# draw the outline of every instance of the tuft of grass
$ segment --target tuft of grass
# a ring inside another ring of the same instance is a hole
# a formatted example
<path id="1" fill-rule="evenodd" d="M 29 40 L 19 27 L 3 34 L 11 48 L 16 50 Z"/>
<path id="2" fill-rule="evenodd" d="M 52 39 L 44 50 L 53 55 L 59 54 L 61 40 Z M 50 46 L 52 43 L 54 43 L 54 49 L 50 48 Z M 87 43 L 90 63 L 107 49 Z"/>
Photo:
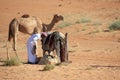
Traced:
<path id="1" fill-rule="evenodd" d="M 109 27 L 110 30 L 120 30 L 120 21 L 116 21 L 112 23 Z"/>
<path id="2" fill-rule="evenodd" d="M 80 18 L 79 20 L 78 18 L 75 22 L 76 24 L 80 24 L 81 22 Z"/>
<path id="3" fill-rule="evenodd" d="M 88 18 L 84 17 L 81 18 L 76 20 L 75 23 L 76 24 L 84 23 L 88 23 L 92 21 Z"/>
<path id="4" fill-rule="evenodd" d="M 57 27 L 62 28 L 72 25 L 72 23 L 68 22 L 63 22 L 62 24 L 61 22 L 58 26 L 57 24 Z"/>
<path id="5" fill-rule="evenodd" d="M 101 22 L 97 22 L 97 21 L 93 23 L 94 26 L 98 26 L 103 24 Z"/>
<path id="6" fill-rule="evenodd" d="M 65 14 L 64 17 L 64 22 L 61 22 L 57 24 L 58 29 L 59 28 L 62 28 L 67 27 L 71 25 L 83 23 L 87 23 L 91 22 L 91 19 L 89 17 L 78 14 L 73 14 L 69 13 L 71 14 Z"/>
<path id="7" fill-rule="evenodd" d="M 43 69 L 43 71 L 49 71 L 54 69 L 54 65 L 48 64 L 46 64 Z"/>
<path id="8" fill-rule="evenodd" d="M 64 62 L 60 63 L 57 63 L 56 66 L 63 66 L 61 65 L 66 66 L 70 63 Z"/>
<path id="9" fill-rule="evenodd" d="M 85 31 L 87 29 L 82 29 L 82 31 Z"/>
<path id="10" fill-rule="evenodd" d="M 91 20 L 87 18 L 83 17 L 80 19 L 81 24 L 82 23 L 87 23 L 91 22 Z"/>
<path id="11" fill-rule="evenodd" d="M 17 66 L 21 64 L 21 61 L 17 58 L 11 58 L 10 60 L 6 60 L 4 64 L 6 66 Z"/>

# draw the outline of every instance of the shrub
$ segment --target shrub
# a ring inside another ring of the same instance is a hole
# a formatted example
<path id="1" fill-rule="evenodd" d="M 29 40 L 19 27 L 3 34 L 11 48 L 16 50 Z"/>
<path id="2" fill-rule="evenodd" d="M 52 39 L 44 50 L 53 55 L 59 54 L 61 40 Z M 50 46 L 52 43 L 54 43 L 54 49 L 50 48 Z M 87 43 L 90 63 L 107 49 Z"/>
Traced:
<path id="1" fill-rule="evenodd" d="M 94 26 L 98 26 L 103 24 L 101 22 L 97 22 L 97 21 L 93 23 Z"/>
<path id="2" fill-rule="evenodd" d="M 92 21 L 88 18 L 84 17 L 81 18 L 76 20 L 75 23 L 77 24 L 84 23 L 88 23 Z"/>
<path id="3" fill-rule="evenodd" d="M 66 66 L 70 63 L 64 62 L 60 63 L 57 63 L 56 66 L 63 66 L 61 65 Z"/>
<path id="4" fill-rule="evenodd" d="M 82 23 L 81 22 L 81 20 L 77 19 L 75 23 L 78 24 Z"/>
<path id="5" fill-rule="evenodd" d="M 48 64 L 47 63 L 43 69 L 43 71 L 50 71 L 50 70 L 54 69 L 54 65 Z"/>
<path id="6" fill-rule="evenodd" d="M 91 22 L 91 20 L 87 18 L 83 17 L 82 17 L 80 21 L 82 23 L 87 23 Z"/>
<path id="7" fill-rule="evenodd" d="M 62 22 L 64 23 L 60 23 L 59 25 L 56 26 L 60 28 L 66 27 L 72 25 L 72 23 L 68 22 Z"/>
<path id="8" fill-rule="evenodd" d="M 116 21 L 112 23 L 109 27 L 110 30 L 120 30 L 120 21 Z"/>
<path id="9" fill-rule="evenodd" d="M 71 25 L 83 23 L 87 23 L 91 22 L 91 19 L 87 17 L 82 16 L 79 14 L 67 14 L 65 15 L 64 16 L 64 22 L 62 22 L 58 24 L 57 25 L 58 28 L 62 28 L 67 27 Z"/>
<path id="10" fill-rule="evenodd" d="M 12 58 L 9 60 L 5 61 L 4 65 L 7 66 L 17 66 L 21 64 L 21 61 L 17 58 Z"/>

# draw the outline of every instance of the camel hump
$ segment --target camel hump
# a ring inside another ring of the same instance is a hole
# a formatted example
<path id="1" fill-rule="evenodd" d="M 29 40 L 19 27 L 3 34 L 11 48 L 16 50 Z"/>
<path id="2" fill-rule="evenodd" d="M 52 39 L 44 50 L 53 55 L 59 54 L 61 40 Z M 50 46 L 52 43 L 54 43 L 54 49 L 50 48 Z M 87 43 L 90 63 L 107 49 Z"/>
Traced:
<path id="1" fill-rule="evenodd" d="M 20 17 L 24 18 L 29 18 L 31 16 L 29 14 L 25 14 Z"/>

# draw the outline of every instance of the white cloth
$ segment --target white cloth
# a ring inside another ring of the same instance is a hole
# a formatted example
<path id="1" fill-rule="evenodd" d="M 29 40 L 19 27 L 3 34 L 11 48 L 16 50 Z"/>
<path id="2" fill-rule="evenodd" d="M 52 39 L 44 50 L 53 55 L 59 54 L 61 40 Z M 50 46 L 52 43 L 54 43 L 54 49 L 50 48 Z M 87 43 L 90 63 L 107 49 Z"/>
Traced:
<path id="1" fill-rule="evenodd" d="M 37 42 L 41 37 L 41 35 L 39 34 L 34 34 L 28 39 L 27 43 L 27 47 L 28 55 L 28 61 L 32 63 L 35 63 L 36 62 L 36 58 L 37 58 L 36 54 L 32 54 L 32 50 L 34 45 L 36 44 L 34 43 L 38 43 Z"/>

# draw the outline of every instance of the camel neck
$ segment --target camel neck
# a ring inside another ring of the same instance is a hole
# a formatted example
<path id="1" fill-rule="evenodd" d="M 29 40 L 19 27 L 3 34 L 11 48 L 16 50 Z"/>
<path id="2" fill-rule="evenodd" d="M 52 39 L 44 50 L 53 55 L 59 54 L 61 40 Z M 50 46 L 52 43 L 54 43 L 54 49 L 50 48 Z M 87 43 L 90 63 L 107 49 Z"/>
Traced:
<path id="1" fill-rule="evenodd" d="M 49 25 L 49 30 L 50 30 L 54 27 L 55 23 L 55 21 L 53 19 Z"/>

